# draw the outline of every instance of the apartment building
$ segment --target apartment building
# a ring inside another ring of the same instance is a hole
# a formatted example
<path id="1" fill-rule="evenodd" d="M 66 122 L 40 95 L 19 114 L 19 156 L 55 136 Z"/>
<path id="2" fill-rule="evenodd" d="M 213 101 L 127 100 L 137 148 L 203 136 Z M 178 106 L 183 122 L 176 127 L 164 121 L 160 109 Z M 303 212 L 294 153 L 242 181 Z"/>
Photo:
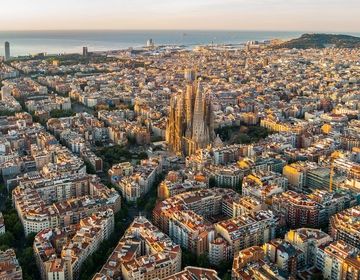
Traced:
<path id="1" fill-rule="evenodd" d="M 321 204 L 311 199 L 305 195 L 292 191 L 287 191 L 273 197 L 272 202 L 272 208 L 276 214 L 283 218 L 286 222 L 291 228 L 300 227 L 317 227 L 320 225 L 325 223 L 326 214 L 324 209 Z"/>
<path id="2" fill-rule="evenodd" d="M 5 280 L 21 280 L 23 279 L 22 270 L 18 261 L 16 257 L 15 251 L 13 249 L 9 249 L 5 251 L 0 251 L 0 279 Z"/>
<path id="3" fill-rule="evenodd" d="M 309 162 L 297 162 L 285 166 L 283 169 L 283 174 L 288 180 L 290 187 L 291 187 L 295 190 L 300 190 L 304 188 L 307 184 L 307 172 L 310 170 L 315 169 L 318 167 L 315 163 Z"/>
<path id="4" fill-rule="evenodd" d="M 331 243 L 332 239 L 329 235 L 322 231 L 318 229 L 304 228 L 300 228 L 295 230 L 291 230 L 287 232 L 284 239 L 299 249 L 304 253 L 304 263 L 305 267 L 311 267 L 315 264 L 316 260 L 317 248 L 325 245 Z"/>
<path id="5" fill-rule="evenodd" d="M 204 218 L 190 210 L 182 210 L 184 211 L 174 212 L 169 221 L 169 236 L 175 243 L 180 245 L 183 248 L 199 256 L 207 253 L 209 249 L 209 242 L 212 242 L 214 240 L 215 232 L 212 224 L 204 220 Z"/>
<path id="6" fill-rule="evenodd" d="M 245 280 L 249 279 L 258 280 L 285 280 L 286 278 L 282 277 L 279 272 L 277 267 L 269 261 L 265 260 L 265 254 L 263 248 L 258 246 L 254 246 L 247 248 L 240 251 L 234 256 L 232 271 L 232 280 Z"/>
<path id="7" fill-rule="evenodd" d="M 6 232 L 4 218 L 2 212 L 0 212 L 0 235 L 5 233 Z"/>
<path id="8" fill-rule="evenodd" d="M 232 253 L 231 255 L 232 249 L 229 243 L 223 238 L 219 236 L 214 239 L 214 240 L 209 242 L 209 252 L 208 257 L 211 264 L 216 266 L 220 265 L 222 261 L 228 261 L 231 259 Z"/>
<path id="9" fill-rule="evenodd" d="M 288 184 L 288 179 L 280 174 L 274 172 L 268 171 L 264 172 L 260 170 L 259 172 L 255 172 L 244 177 L 242 184 L 242 194 L 246 196 L 252 196 L 258 199 L 263 202 L 264 202 L 271 198 L 273 195 L 281 193 L 287 190 Z"/>
<path id="10" fill-rule="evenodd" d="M 206 219 L 215 216 L 222 215 L 229 218 L 233 216 L 233 202 L 239 198 L 239 194 L 230 189 L 215 188 L 211 189 L 203 189 L 182 193 L 169 198 L 157 204 L 153 211 L 153 219 L 155 224 L 165 232 L 169 233 L 169 221 L 174 213 L 184 210 L 190 210 L 194 212 L 198 215 L 202 216 Z"/>
<path id="11" fill-rule="evenodd" d="M 101 270 L 93 278 L 93 280 L 106 279 L 146 280 L 151 279 L 163 279 L 181 271 L 181 250 L 180 246 L 175 244 L 170 238 L 151 223 L 145 217 L 136 217 L 125 233 Z"/>
<path id="12" fill-rule="evenodd" d="M 218 274 L 215 270 L 204 268 L 189 266 L 187 266 L 181 271 L 175 274 L 165 278 L 162 280 L 220 280 Z"/>
<path id="13" fill-rule="evenodd" d="M 360 217 L 360 206 L 355 206 L 355 207 L 347 209 L 334 215 L 330 219 L 330 233 L 334 240 L 341 240 L 354 247 L 360 249 L 360 231 L 358 226 Z"/>
<path id="14" fill-rule="evenodd" d="M 133 170 L 129 175 L 121 177 L 117 177 L 117 181 L 114 182 L 119 188 L 124 198 L 128 201 L 135 201 L 146 194 L 154 184 L 157 177 L 162 171 L 162 163 L 160 158 L 153 158 L 141 161 L 140 165 L 135 166 Z M 115 166 L 114 171 L 118 168 Z M 113 175 L 113 180 L 116 180 Z M 113 174 L 113 171 L 110 172 Z"/>
<path id="15" fill-rule="evenodd" d="M 36 261 L 39 268 L 42 280 L 49 280 L 58 279 L 69 280 L 78 279 L 81 267 L 86 258 L 95 252 L 99 247 L 102 241 L 107 240 L 114 229 L 114 215 L 113 210 L 109 209 L 103 212 L 98 212 L 82 220 L 77 224 L 62 228 L 50 228 L 40 231 L 35 237 L 33 247 Z"/>
<path id="16" fill-rule="evenodd" d="M 326 246 L 320 246 L 317 251 L 316 266 L 322 273 L 324 279 L 360 279 L 360 270 L 359 249 L 356 248 L 348 244 L 341 240 L 332 243 Z"/>
<path id="17" fill-rule="evenodd" d="M 88 175 L 75 175 L 51 180 L 40 176 L 33 178 L 26 177 L 26 180 L 20 182 L 19 186 L 13 190 L 13 202 L 24 228 L 25 234 L 27 235 L 32 232 L 36 233 L 43 229 L 56 227 L 60 226 L 63 227 L 78 223 L 82 219 L 96 212 L 110 208 L 116 213 L 121 207 L 121 197 L 114 189 L 110 189 L 97 181 L 96 177 Z"/>
<path id="18" fill-rule="evenodd" d="M 218 222 L 219 223 L 214 224 L 215 229 L 218 235 L 225 239 L 231 247 L 231 255 L 235 256 L 239 251 L 252 246 L 261 245 L 272 240 L 275 236 L 276 230 L 278 223 L 277 219 L 271 211 L 260 211 L 255 213 L 245 215 L 235 218 Z"/>

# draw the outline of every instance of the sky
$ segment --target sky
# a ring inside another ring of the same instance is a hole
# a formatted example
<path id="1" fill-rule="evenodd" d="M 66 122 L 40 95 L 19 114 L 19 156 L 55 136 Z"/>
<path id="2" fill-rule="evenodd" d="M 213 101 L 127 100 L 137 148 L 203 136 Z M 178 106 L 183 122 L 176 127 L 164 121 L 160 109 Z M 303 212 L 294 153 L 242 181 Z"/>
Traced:
<path id="1" fill-rule="evenodd" d="M 260 30 L 283 31 L 333 31 L 360 32 L 360 0 L 2 0 L 0 4 L 0 30 L 4 31 L 11 30 L 68 30 L 91 29 L 163 29 L 198 30 Z"/>

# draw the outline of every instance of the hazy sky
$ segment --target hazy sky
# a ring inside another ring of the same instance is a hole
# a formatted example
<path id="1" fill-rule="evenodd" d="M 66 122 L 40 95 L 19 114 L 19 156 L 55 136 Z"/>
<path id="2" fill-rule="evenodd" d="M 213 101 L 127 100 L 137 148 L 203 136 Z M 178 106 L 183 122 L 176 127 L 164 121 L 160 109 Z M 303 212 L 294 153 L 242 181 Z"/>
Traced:
<path id="1" fill-rule="evenodd" d="M 324 31 L 337 31 L 360 32 L 360 0 L 1 0 L 0 7 L 0 30 L 59 29 L 224 29 L 247 30 L 269 30 Z"/>

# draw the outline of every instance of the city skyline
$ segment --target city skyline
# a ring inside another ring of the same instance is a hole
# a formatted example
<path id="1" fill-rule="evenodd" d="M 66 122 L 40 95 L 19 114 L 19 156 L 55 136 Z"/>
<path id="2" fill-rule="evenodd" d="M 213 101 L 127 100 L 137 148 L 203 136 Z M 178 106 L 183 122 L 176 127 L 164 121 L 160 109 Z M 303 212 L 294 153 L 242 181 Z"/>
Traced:
<path id="1" fill-rule="evenodd" d="M 162 0 L 152 1 L 150 6 L 145 0 L 137 0 L 130 2 L 109 0 L 103 1 L 86 1 L 82 0 L 74 2 L 67 0 L 63 1 L 61 6 L 57 6 L 44 0 L 30 1 L 21 0 L 14 3 L 8 2 L 0 12 L 0 31 L 23 30 L 119 30 L 238 30 L 307 31 L 340 32 L 359 32 L 360 20 L 356 15 L 360 8 L 360 2 L 353 0 L 342 1 L 338 0 L 324 1 L 297 0 L 291 2 L 283 0 L 259 0 L 255 1 L 241 0 L 230 0 L 220 1 L 216 0 L 180 1 L 174 1 L 170 2 Z"/>
<path id="2" fill-rule="evenodd" d="M 0 280 L 261 280 L 360 279 L 360 16 L 360 0 L 82 0 L 17 0 L 4 2 L 0 10 Z"/>

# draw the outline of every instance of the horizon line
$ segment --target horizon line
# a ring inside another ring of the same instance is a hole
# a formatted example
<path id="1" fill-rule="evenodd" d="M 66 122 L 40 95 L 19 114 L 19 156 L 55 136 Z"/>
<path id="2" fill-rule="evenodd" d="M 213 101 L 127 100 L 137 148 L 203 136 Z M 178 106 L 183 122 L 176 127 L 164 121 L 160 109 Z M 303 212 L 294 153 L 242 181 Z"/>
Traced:
<path id="1" fill-rule="evenodd" d="M 181 32 L 188 31 L 211 31 L 222 32 L 220 31 L 227 32 L 281 32 L 307 33 L 331 33 L 335 34 L 344 33 L 351 33 L 360 34 L 360 30 L 358 31 L 348 31 L 342 30 L 344 31 L 324 30 L 291 30 L 259 29 L 185 29 L 177 29 L 179 28 L 171 29 L 161 29 L 155 28 L 151 29 L 147 28 L 142 29 L 136 28 L 132 29 L 130 28 L 126 29 L 108 28 L 96 28 L 90 29 L 86 28 L 86 29 L 79 28 L 77 29 L 12 29 L 4 30 L 0 29 L 0 32 L 65 32 L 63 31 L 70 32 L 68 31 L 76 32 L 80 31 L 84 32 L 89 31 L 128 31 L 132 32 L 141 31 L 177 31 Z"/>

